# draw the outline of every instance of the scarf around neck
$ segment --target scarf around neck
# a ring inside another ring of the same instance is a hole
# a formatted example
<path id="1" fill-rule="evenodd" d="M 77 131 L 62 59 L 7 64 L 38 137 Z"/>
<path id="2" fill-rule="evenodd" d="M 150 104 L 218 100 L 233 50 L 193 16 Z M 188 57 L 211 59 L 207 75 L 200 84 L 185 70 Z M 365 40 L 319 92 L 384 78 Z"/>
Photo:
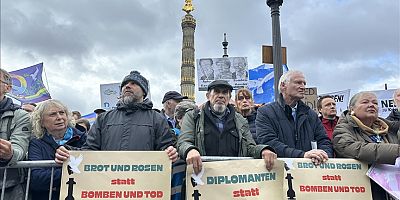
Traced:
<path id="1" fill-rule="evenodd" d="M 384 137 L 388 132 L 389 127 L 388 126 L 384 121 L 378 118 L 374 121 L 371 127 L 369 127 L 362 123 L 360 119 L 358 119 L 353 113 L 351 116 L 352 118 L 361 129 L 375 142 L 379 143 L 382 142 L 382 137 L 386 143 L 387 142 L 385 137 Z"/>

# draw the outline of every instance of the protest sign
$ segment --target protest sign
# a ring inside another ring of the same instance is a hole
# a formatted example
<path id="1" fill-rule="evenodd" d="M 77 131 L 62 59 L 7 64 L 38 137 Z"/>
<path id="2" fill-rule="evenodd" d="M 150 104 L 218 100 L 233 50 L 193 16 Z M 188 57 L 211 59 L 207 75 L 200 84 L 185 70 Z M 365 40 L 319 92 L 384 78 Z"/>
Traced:
<path id="1" fill-rule="evenodd" d="M 286 195 L 284 199 L 296 199 L 300 200 L 317 199 L 321 200 L 336 199 L 358 199 L 367 200 L 372 199 L 369 177 L 365 175 L 368 169 L 368 165 L 352 159 L 329 159 L 326 163 L 316 166 L 312 163 L 310 159 L 305 159 L 301 158 L 297 159 L 288 159 L 284 158 L 285 162 L 288 163 L 290 170 L 285 173 L 285 180 L 287 183 L 285 186 Z"/>
<path id="2" fill-rule="evenodd" d="M 379 108 L 378 115 L 379 117 L 386 118 L 390 113 L 394 109 L 396 109 L 396 107 L 394 103 L 393 94 L 395 90 L 396 89 L 391 89 L 389 90 L 380 90 L 370 91 L 374 93 L 375 93 L 378 99 L 378 110 Z"/>
<path id="3" fill-rule="evenodd" d="M 100 84 L 100 90 L 101 104 L 101 108 L 106 109 L 104 110 L 109 110 L 117 107 L 116 105 L 118 101 L 120 94 L 120 83 L 111 83 L 109 84 Z"/>
<path id="4" fill-rule="evenodd" d="M 335 100 L 336 104 L 337 115 L 340 116 L 340 114 L 346 110 L 348 106 L 350 97 L 350 89 L 347 89 L 347 90 L 332 92 L 318 95 L 320 96 L 318 97 L 329 95 Z"/>
<path id="5" fill-rule="evenodd" d="M 165 152 L 117 151 L 71 151 L 69 160 L 63 164 L 62 173 L 60 199 L 152 199 L 169 200 L 171 188 L 171 162 Z"/>
<path id="6" fill-rule="evenodd" d="M 397 199 L 400 199 L 400 166 L 391 165 L 383 164 L 376 164 L 378 165 L 374 165 L 368 170 L 367 175 L 374 181 L 384 189 L 391 195 Z"/>
<path id="7" fill-rule="evenodd" d="M 263 199 L 281 199 L 283 195 L 282 190 L 284 165 L 283 161 L 276 161 L 273 169 L 269 172 L 265 167 L 264 159 L 255 159 L 253 160 L 240 160 L 228 161 L 206 162 L 203 163 L 203 171 L 197 176 L 193 175 L 193 166 L 188 164 L 186 176 L 186 194 L 187 200 L 196 199 L 252 199 L 256 200 Z"/>
<path id="8" fill-rule="evenodd" d="M 248 83 L 248 72 L 247 57 L 225 57 L 221 58 L 207 58 L 197 59 L 197 68 L 196 66 L 197 71 L 198 83 L 199 91 L 206 91 L 208 86 L 212 81 L 217 80 L 225 80 L 229 82 L 233 87 L 235 89 L 246 87 Z"/>
<path id="9" fill-rule="evenodd" d="M 304 98 L 302 100 L 305 104 L 315 111 L 318 112 L 317 105 L 318 98 L 317 93 L 317 88 L 315 87 L 311 87 L 313 88 L 305 88 L 304 94 Z"/>

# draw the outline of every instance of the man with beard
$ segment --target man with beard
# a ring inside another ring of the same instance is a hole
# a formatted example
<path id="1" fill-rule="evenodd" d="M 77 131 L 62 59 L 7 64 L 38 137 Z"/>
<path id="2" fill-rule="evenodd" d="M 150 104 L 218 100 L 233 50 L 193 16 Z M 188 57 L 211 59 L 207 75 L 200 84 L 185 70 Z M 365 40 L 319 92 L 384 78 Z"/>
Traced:
<path id="1" fill-rule="evenodd" d="M 221 80 L 216 80 L 209 84 L 208 91 L 206 95 L 208 100 L 199 112 L 194 110 L 190 111 L 184 116 L 180 134 L 178 140 L 178 146 L 180 157 L 186 160 L 186 164 L 193 164 L 194 173 L 198 174 L 202 168 L 202 163 L 201 156 L 219 156 L 242 157 L 250 156 L 256 158 L 263 158 L 268 170 L 272 169 L 275 160 L 277 156 L 271 147 L 264 145 L 256 145 L 250 132 L 248 122 L 239 113 L 235 112 L 235 108 L 228 103 L 231 98 L 232 87 L 227 81 Z"/>
<path id="2" fill-rule="evenodd" d="M 256 132 L 259 144 L 265 144 L 269 145 L 275 149 L 279 157 L 290 158 L 310 158 L 312 162 L 316 165 L 326 162 L 328 158 L 333 156 L 332 144 L 327 136 L 323 126 L 316 112 L 300 100 L 304 98 L 306 81 L 302 72 L 298 71 L 288 71 L 286 74 L 282 75 L 279 81 L 279 96 L 278 101 L 268 104 L 258 109 L 256 120 Z"/>
<path id="3" fill-rule="evenodd" d="M 176 143 L 176 138 L 170 130 L 166 121 L 161 114 L 152 109 L 153 104 L 150 100 L 146 98 L 149 89 L 147 80 L 138 71 L 133 71 L 123 79 L 121 86 L 121 99 L 117 104 L 117 108 L 106 112 L 98 116 L 93 126 L 88 133 L 86 143 L 82 146 L 82 150 L 126 151 L 150 151 L 165 150 L 169 157 L 173 162 L 177 160 L 178 156 L 176 149 L 172 146 Z M 65 147 L 61 146 L 56 153 L 56 162 L 61 163 L 69 158 L 69 152 Z"/>
<path id="4" fill-rule="evenodd" d="M 20 108 L 19 106 L 15 105 L 11 99 L 5 96 L 6 93 L 10 92 L 12 88 L 11 77 L 9 73 L 3 69 L 0 69 L 0 167 L 4 167 L 12 165 L 19 161 L 24 160 L 27 152 L 31 133 L 31 126 L 28 113 Z M 24 179 L 23 173 L 17 169 L 7 169 L 7 178 L 4 186 L 3 183 L 4 169 L 0 169 L 0 187 L 4 187 L 5 187 L 4 199 L 10 200 L 17 199 L 23 199 L 25 192 L 23 183 Z"/>

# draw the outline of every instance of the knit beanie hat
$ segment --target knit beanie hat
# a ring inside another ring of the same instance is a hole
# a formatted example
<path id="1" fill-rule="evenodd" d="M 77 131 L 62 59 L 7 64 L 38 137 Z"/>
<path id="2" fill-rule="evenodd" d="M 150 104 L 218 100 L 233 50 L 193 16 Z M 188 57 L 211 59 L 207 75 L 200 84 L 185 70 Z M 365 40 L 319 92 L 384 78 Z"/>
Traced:
<path id="1" fill-rule="evenodd" d="M 121 91 L 123 86 L 124 87 L 129 81 L 132 81 L 137 84 L 141 87 L 144 93 L 144 97 L 146 97 L 148 92 L 148 80 L 141 75 L 140 72 L 136 71 L 131 71 L 129 75 L 127 75 L 123 80 L 120 89 Z"/>

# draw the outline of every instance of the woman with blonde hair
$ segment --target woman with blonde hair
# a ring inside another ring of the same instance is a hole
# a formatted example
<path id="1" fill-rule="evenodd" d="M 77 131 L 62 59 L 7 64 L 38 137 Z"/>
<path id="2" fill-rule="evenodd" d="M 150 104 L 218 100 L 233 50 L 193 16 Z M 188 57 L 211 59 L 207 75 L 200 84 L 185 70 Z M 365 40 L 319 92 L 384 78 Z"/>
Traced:
<path id="1" fill-rule="evenodd" d="M 66 145 L 77 147 L 81 147 L 86 140 L 86 135 L 75 128 L 73 119 L 71 113 L 65 105 L 59 101 L 50 99 L 39 104 L 31 114 L 32 130 L 36 137 L 35 139 L 32 139 L 29 145 L 28 156 L 28 160 L 34 161 L 41 160 L 54 160 L 56 150 L 59 146 Z M 51 168 L 33 168 L 31 172 L 31 182 L 30 184 L 32 199 L 48 199 L 51 175 Z M 59 193 L 61 178 L 61 167 L 54 169 L 53 189 L 52 200 L 59 199 Z"/>
<path id="2" fill-rule="evenodd" d="M 351 158 L 359 160 L 368 164 L 395 164 L 396 158 L 400 156 L 400 136 L 398 133 L 400 122 L 394 122 L 388 121 L 382 118 L 378 117 L 378 100 L 376 95 L 371 92 L 361 92 L 354 95 L 350 101 L 349 110 L 344 112 L 339 121 L 333 133 L 333 143 L 334 149 L 338 158 Z M 371 185 L 373 197 L 374 200 L 387 199 L 387 195 L 385 191 L 372 181 L 371 180 Z"/>
<path id="3" fill-rule="evenodd" d="M 254 106 L 254 101 L 252 96 L 251 91 L 246 88 L 242 88 L 238 90 L 237 89 L 235 97 L 236 111 L 241 114 L 244 118 L 246 118 L 248 122 L 250 131 L 254 140 L 258 145 L 260 143 L 257 141 L 256 128 L 255 124 L 256 116 L 257 112 Z"/>

